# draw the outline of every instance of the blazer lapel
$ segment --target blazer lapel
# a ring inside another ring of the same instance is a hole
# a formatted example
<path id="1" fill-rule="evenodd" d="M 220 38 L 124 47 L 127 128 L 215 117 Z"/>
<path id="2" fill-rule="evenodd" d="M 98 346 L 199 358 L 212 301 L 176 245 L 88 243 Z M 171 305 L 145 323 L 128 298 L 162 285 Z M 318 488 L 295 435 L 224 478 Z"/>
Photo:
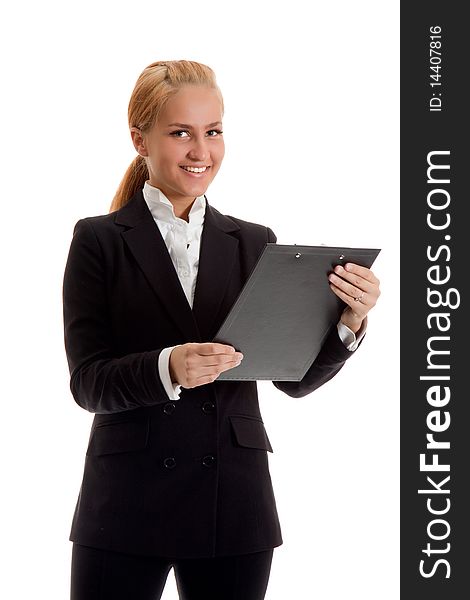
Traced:
<path id="1" fill-rule="evenodd" d="M 193 305 L 193 312 L 203 339 L 210 341 L 212 337 L 212 325 L 217 314 L 229 283 L 238 253 L 238 239 L 232 233 L 241 229 L 232 219 L 223 215 L 209 205 L 206 197 L 206 209 L 200 249 L 198 272 Z"/>
<path id="2" fill-rule="evenodd" d="M 190 306 L 187 300 L 162 236 L 158 227 L 143 197 L 142 191 L 140 189 L 116 215 L 115 223 L 119 225 L 125 225 L 131 228 L 121 232 L 123 238 L 149 283 L 170 316 L 186 339 L 190 339 L 196 341 L 200 341 L 200 334 Z"/>
<path id="3" fill-rule="evenodd" d="M 120 233 L 152 288 L 169 315 L 186 339 L 197 341 L 207 340 L 214 319 L 218 311 L 230 278 L 238 248 L 238 239 L 229 233 L 239 230 L 239 226 L 232 220 L 211 207 L 207 201 L 200 249 L 198 271 L 193 308 L 190 307 L 159 229 L 144 199 L 141 189 L 116 214 L 115 223 L 130 228 Z"/>

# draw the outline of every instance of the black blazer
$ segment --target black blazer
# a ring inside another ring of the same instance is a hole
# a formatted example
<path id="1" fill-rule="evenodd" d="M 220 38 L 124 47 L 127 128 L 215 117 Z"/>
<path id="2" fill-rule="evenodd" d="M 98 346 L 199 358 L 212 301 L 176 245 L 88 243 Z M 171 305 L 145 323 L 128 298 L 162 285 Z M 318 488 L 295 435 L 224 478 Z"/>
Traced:
<path id="1" fill-rule="evenodd" d="M 181 557 L 206 557 L 255 552 L 283 544 L 268 466 L 267 451 L 273 452 L 260 415 L 256 382 L 219 381 L 192 389 L 182 389 L 180 400 L 170 401 L 162 386 L 157 367 L 159 353 L 165 347 L 181 343 L 211 341 L 247 279 L 266 243 L 277 241 L 270 228 L 223 215 L 207 203 L 193 310 L 188 304 L 163 239 L 139 190 L 122 209 L 109 214 L 85 218 L 76 223 L 64 274 L 63 291 L 65 342 L 72 396 L 81 407 L 95 414 L 86 454 L 83 479 L 71 527 L 70 540 L 94 547 L 146 555 Z M 273 382 L 276 387 L 295 398 L 308 394 L 334 376 L 352 354 L 344 346 L 334 330 L 301 382 Z"/>

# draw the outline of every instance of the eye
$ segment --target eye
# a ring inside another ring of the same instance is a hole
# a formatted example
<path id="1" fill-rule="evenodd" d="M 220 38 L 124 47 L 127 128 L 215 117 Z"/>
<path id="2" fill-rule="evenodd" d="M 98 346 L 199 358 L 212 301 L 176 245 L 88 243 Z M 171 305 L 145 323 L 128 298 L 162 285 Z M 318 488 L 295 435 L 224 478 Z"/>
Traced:
<path id="1" fill-rule="evenodd" d="M 186 130 L 177 130 L 173 132 L 172 131 L 170 135 L 177 137 L 184 137 L 178 134 L 187 133 L 189 132 Z"/>
<path id="2" fill-rule="evenodd" d="M 170 135 L 178 138 L 183 138 L 187 136 L 179 135 L 186 133 L 189 137 L 190 133 L 186 130 L 176 130 L 172 132 L 171 131 Z M 222 135 L 223 131 L 218 129 L 208 130 L 208 137 L 215 137 L 219 135 Z"/>

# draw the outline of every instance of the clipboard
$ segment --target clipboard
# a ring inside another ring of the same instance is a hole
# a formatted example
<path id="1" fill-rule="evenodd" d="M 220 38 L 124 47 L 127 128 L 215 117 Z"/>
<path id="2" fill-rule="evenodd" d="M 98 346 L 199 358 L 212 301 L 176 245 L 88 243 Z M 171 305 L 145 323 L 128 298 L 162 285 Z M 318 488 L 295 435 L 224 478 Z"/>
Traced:
<path id="1" fill-rule="evenodd" d="M 248 279 L 213 341 L 231 345 L 245 356 L 240 365 L 220 374 L 216 380 L 259 380 L 300 381 L 315 359 L 332 328 L 336 326 L 346 304 L 331 291 L 327 276 L 336 265 L 351 262 L 370 268 L 378 255 L 381 249 L 320 246 L 281 245 L 274 243 L 267 243 Z"/>

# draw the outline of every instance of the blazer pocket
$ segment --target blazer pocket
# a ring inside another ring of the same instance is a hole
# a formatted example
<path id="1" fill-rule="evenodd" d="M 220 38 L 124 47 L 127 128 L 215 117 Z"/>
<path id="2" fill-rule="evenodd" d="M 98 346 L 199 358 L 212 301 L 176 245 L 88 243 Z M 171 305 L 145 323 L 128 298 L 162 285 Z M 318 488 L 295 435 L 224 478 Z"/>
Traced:
<path id="1" fill-rule="evenodd" d="M 86 454 L 89 456 L 96 456 L 134 451 L 142 449 L 147 446 L 149 434 L 149 419 L 139 421 L 111 422 L 96 426 L 91 437 Z"/>
<path id="2" fill-rule="evenodd" d="M 236 442 L 240 446 L 251 448 L 266 450 L 273 453 L 273 450 L 268 437 L 262 420 L 256 417 L 241 415 L 233 415 L 229 417 Z"/>

